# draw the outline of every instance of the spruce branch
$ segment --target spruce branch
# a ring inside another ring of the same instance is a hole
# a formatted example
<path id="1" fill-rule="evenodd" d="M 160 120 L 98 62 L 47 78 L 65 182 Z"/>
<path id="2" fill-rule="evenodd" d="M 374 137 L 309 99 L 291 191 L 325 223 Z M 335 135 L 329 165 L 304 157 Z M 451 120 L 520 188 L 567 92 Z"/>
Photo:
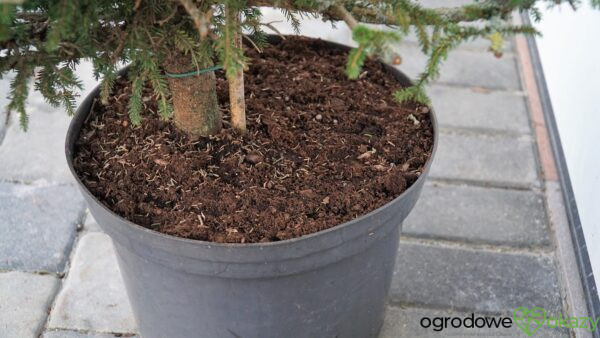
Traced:
<path id="1" fill-rule="evenodd" d="M 117 46 L 111 58 L 112 63 L 117 63 L 119 59 L 120 59 L 126 44 L 129 33 L 126 29 L 119 34 L 119 38 L 118 39 L 119 41 Z"/>
<path id="2" fill-rule="evenodd" d="M 369 57 L 377 57 L 390 64 L 401 63 L 398 42 L 411 31 L 415 32 L 420 49 L 427 57 L 427 63 L 413 86 L 396 93 L 396 98 L 427 102 L 424 87 L 439 75 L 441 66 L 451 50 L 463 42 L 477 38 L 489 39 L 491 53 L 501 57 L 504 39 L 515 34 L 536 34 L 534 27 L 509 25 L 505 20 L 515 11 L 528 11 L 533 20 L 539 20 L 542 6 L 566 3 L 575 6 L 581 2 L 574 0 L 483 0 L 462 6 L 430 9 L 423 7 L 415 0 L 354 1 L 350 0 L 169 0 L 100 0 L 94 1 L 84 0 L 0 0 L 0 78 L 9 71 L 15 71 L 16 76 L 11 84 L 9 109 L 17 111 L 24 126 L 28 123 L 24 104 L 32 77 L 34 89 L 40 91 L 50 104 L 63 106 L 72 113 L 74 107 L 74 93 L 78 86 L 73 68 L 81 59 L 92 60 L 95 77 L 102 78 L 101 96 L 105 102 L 118 76 L 117 68 L 120 63 L 129 63 L 132 94 L 128 107 L 134 125 L 140 123 L 144 105 L 141 96 L 144 86 L 150 84 L 158 102 L 160 115 L 165 118 L 172 115 L 170 81 L 165 81 L 164 69 L 173 61 L 181 61 L 181 71 L 186 72 L 192 65 L 198 69 L 212 66 L 216 55 L 225 70 L 230 89 L 231 108 L 243 114 L 243 93 L 243 72 L 247 63 L 241 43 L 243 37 L 259 51 L 265 41 L 264 26 L 273 27 L 268 23 L 262 23 L 259 6 L 280 8 L 295 31 L 299 30 L 300 20 L 307 15 L 334 21 L 344 21 L 350 28 L 358 47 L 349 54 L 346 72 L 352 78 L 360 77 L 362 64 Z M 590 0 L 593 7 L 600 7 L 600 0 Z M 478 20 L 478 25 L 466 24 Z M 177 59 L 169 59 L 176 53 Z"/>
<path id="3" fill-rule="evenodd" d="M 360 45 L 357 48 L 352 50 L 349 55 L 346 70 L 347 75 L 352 79 L 358 78 L 362 67 L 366 58 L 370 56 L 378 57 L 389 63 L 396 64 L 400 63 L 401 57 L 395 51 L 395 45 L 400 41 L 400 37 L 396 34 L 392 32 L 386 32 L 368 27 L 360 24 L 346 8 L 340 4 L 338 3 L 332 5 L 332 9 L 340 15 L 352 31 L 354 41 Z"/>
<path id="4" fill-rule="evenodd" d="M 212 16 L 212 10 L 207 11 L 206 13 L 202 13 L 198 7 L 197 7 L 192 0 L 178 0 L 180 4 L 184 7 L 188 14 L 191 16 L 200 35 L 200 38 L 203 39 L 208 35 L 209 29 L 210 19 Z"/>
<path id="5" fill-rule="evenodd" d="M 444 22 L 468 22 L 480 20 L 487 20 L 495 16 L 505 16 L 518 9 L 527 10 L 530 6 L 530 1 L 516 1 L 494 0 L 454 7 L 447 7 L 431 9 L 423 7 L 411 0 L 403 0 L 371 2 L 343 1 L 328 7 L 327 2 L 318 3 L 319 5 L 309 1 L 279 0 L 272 1 L 266 0 L 252 0 L 247 3 L 251 6 L 274 7 L 291 10 L 320 13 L 325 19 L 345 21 L 336 6 L 342 6 L 360 22 L 398 26 L 398 19 L 394 10 L 398 8 L 403 8 L 411 13 L 411 18 L 420 17 L 422 22 L 427 25 L 435 25 Z"/>
<path id="6" fill-rule="evenodd" d="M 290 22 L 294 31 L 295 34 L 300 34 L 300 21 L 297 17 L 295 11 L 284 8 L 280 8 L 286 18 L 286 20 Z"/>
<path id="7" fill-rule="evenodd" d="M 354 29 L 359 23 L 345 7 L 338 3 L 332 5 L 332 8 L 339 16 L 349 27 L 350 29 Z"/>
<path id="8" fill-rule="evenodd" d="M 9 114 L 15 110 L 19 115 L 19 120 L 21 128 L 26 131 L 28 126 L 28 122 L 29 118 L 25 108 L 26 99 L 29 90 L 29 86 L 28 84 L 29 80 L 33 74 L 33 69 L 24 63 L 22 67 L 17 69 L 17 74 L 11 82 L 10 85 L 10 95 L 11 99 L 7 108 Z"/>
<path id="9" fill-rule="evenodd" d="M 131 96 L 128 104 L 129 116 L 130 120 L 134 125 L 139 126 L 141 123 L 141 113 L 143 106 L 142 93 L 143 89 L 143 85 L 145 81 L 145 76 L 139 73 L 129 77 L 131 80 Z"/>

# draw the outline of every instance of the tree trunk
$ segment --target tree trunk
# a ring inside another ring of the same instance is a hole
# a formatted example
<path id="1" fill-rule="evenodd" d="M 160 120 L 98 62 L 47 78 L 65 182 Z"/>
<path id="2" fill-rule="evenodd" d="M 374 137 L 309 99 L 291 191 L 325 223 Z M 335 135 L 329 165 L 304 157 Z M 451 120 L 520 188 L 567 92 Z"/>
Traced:
<path id="1" fill-rule="evenodd" d="M 243 70 L 237 71 L 235 76 L 228 77 L 229 91 L 230 106 L 231 114 L 231 122 L 233 127 L 237 130 L 242 133 L 246 132 L 245 100 L 244 95 L 244 83 Z"/>
<path id="2" fill-rule="evenodd" d="M 167 77 L 173 101 L 174 113 L 174 122 L 177 127 L 193 138 L 215 134 L 221 130 L 222 126 L 222 116 L 219 108 L 216 91 L 216 84 L 214 71 L 207 73 L 180 78 Z M 197 69 L 192 63 L 189 55 L 178 54 L 173 56 L 165 63 L 164 68 L 168 73 L 177 74 L 186 73 Z M 207 68 L 212 66 L 212 64 L 202 64 L 200 68 Z"/>
<path id="3" fill-rule="evenodd" d="M 241 68 L 236 71 L 234 75 L 227 76 L 229 87 L 229 95 L 232 126 L 241 133 L 246 133 L 245 97 L 244 82 L 244 76 L 243 69 Z M 235 47 L 238 48 L 243 48 L 242 43 L 242 32 L 237 30 L 234 35 Z M 227 13 L 234 16 L 234 20 L 239 24 L 240 20 L 240 13 Z"/>

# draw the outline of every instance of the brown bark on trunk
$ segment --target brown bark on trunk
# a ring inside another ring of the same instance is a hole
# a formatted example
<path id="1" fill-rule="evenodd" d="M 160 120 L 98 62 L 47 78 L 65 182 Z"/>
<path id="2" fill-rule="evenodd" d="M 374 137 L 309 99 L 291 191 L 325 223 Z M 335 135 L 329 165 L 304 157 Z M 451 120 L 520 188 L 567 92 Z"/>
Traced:
<path id="1" fill-rule="evenodd" d="M 206 136 L 218 133 L 222 127 L 222 115 L 218 105 L 215 76 L 214 72 L 201 74 L 182 78 L 177 78 L 167 77 L 173 101 L 174 113 L 174 124 L 181 130 L 185 132 L 192 137 Z M 196 70 L 190 59 L 189 55 L 175 54 L 166 61 L 164 65 L 166 71 L 173 74 L 180 74 Z M 201 68 L 207 68 L 212 66 L 212 64 L 203 64 Z"/>
<path id="2" fill-rule="evenodd" d="M 243 71 L 241 70 L 237 72 L 235 76 L 228 77 L 229 91 L 230 106 L 231 114 L 231 122 L 233 127 L 237 130 L 242 133 L 246 132 L 245 100 L 244 95 L 244 84 Z"/>
<path id="3" fill-rule="evenodd" d="M 229 95 L 232 127 L 241 133 L 246 133 L 245 95 L 243 69 L 238 69 L 235 74 L 227 77 L 229 88 Z M 234 37 L 235 44 L 236 48 L 242 48 L 242 35 L 241 31 L 236 31 Z M 233 15 L 236 22 L 239 23 L 240 19 L 240 13 L 228 13 L 228 15 Z"/>

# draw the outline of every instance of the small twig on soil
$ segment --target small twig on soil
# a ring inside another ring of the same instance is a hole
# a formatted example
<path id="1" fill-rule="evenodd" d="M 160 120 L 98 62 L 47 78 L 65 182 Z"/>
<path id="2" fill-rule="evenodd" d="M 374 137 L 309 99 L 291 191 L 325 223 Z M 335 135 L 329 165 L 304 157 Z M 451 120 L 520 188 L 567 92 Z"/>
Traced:
<path id="1" fill-rule="evenodd" d="M 252 39 L 245 35 L 243 35 L 243 38 L 251 44 L 258 53 L 262 53 L 262 51 L 255 43 Z"/>
<path id="2" fill-rule="evenodd" d="M 276 23 L 281 21 L 272 21 L 274 22 L 264 23 L 260 24 L 267 27 L 270 29 L 276 34 L 284 40 L 286 39 L 284 35 L 276 28 L 272 25 L 272 23 Z"/>

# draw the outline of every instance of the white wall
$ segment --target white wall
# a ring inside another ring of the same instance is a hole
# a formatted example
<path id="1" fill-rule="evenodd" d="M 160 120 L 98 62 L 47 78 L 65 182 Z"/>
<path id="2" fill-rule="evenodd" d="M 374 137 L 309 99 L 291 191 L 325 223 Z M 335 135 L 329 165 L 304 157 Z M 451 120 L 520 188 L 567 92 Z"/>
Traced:
<path id="1" fill-rule="evenodd" d="M 596 284 L 600 286 L 600 45 L 598 37 L 600 33 L 600 11 L 589 8 L 589 0 L 584 0 L 584 5 L 575 12 L 568 5 L 547 10 L 541 22 L 537 26 L 543 35 L 537 42 L 546 79 L 571 179 L 595 278 Z"/>

